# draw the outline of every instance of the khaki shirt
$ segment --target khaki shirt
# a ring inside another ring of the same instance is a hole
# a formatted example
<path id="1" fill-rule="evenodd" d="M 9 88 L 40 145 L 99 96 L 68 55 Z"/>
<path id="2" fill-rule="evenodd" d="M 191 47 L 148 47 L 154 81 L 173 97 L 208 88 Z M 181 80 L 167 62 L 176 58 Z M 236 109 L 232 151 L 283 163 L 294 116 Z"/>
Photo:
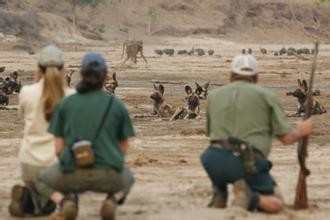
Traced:
<path id="1" fill-rule="evenodd" d="M 286 115 L 275 95 L 268 90 L 258 85 L 242 81 L 238 81 L 215 90 L 211 92 L 208 98 L 207 121 L 207 133 L 211 140 L 216 140 L 228 138 L 229 136 L 236 137 L 248 142 L 253 145 L 262 152 L 267 157 L 270 152 L 273 138 L 289 133 L 291 128 L 287 120 Z"/>
<path id="2" fill-rule="evenodd" d="M 23 138 L 21 143 L 21 147 L 19 153 L 19 158 L 21 163 L 25 163 L 30 165 L 39 166 L 48 166 L 55 162 L 56 162 L 55 148 L 54 143 L 54 136 L 47 132 L 49 124 L 45 119 L 44 115 L 43 106 L 41 102 L 41 98 L 43 87 L 43 80 L 40 81 L 31 85 L 24 86 L 21 91 L 19 95 L 19 107 L 22 114 L 23 114 L 25 126 L 24 127 Z M 74 90 L 70 89 L 66 89 L 66 95 L 74 94 Z"/>

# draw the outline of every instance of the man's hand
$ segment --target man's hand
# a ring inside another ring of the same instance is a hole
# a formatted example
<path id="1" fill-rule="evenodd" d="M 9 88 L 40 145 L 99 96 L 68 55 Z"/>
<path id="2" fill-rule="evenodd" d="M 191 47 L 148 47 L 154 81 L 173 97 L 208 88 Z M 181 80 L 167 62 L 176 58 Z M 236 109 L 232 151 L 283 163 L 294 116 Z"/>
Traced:
<path id="1" fill-rule="evenodd" d="M 297 125 L 297 131 L 298 129 L 300 133 L 302 137 L 303 137 L 307 136 L 311 134 L 313 129 L 313 124 L 311 118 L 308 119 L 303 121 L 298 122 Z"/>
<path id="2" fill-rule="evenodd" d="M 304 121 L 298 122 L 297 126 L 294 130 L 287 134 L 278 137 L 281 142 L 286 145 L 289 145 L 294 143 L 298 141 L 302 138 L 311 134 L 313 129 L 313 123 L 311 119 L 311 118 Z"/>

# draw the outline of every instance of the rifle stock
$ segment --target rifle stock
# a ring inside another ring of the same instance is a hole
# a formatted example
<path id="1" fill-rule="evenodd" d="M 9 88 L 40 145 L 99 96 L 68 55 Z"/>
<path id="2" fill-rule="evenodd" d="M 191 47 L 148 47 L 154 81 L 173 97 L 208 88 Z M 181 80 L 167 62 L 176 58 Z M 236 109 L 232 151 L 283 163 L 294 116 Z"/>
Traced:
<path id="1" fill-rule="evenodd" d="M 306 166 L 306 158 L 308 157 L 308 153 L 307 149 L 308 145 L 309 137 L 304 137 L 300 142 L 299 140 L 298 149 L 298 159 L 300 167 L 298 182 L 296 188 L 296 192 L 294 204 L 294 208 L 297 209 L 306 209 L 309 207 L 308 203 L 308 199 L 307 184 L 306 179 L 310 174 L 310 172 Z M 312 94 L 313 96 L 313 90 L 314 78 L 317 65 L 317 60 L 319 49 L 319 44 L 317 41 L 315 44 L 315 52 L 313 61 L 311 74 L 310 76 L 309 87 L 307 97 L 307 104 L 306 113 L 304 119 L 307 119 L 311 117 L 313 105 Z"/>

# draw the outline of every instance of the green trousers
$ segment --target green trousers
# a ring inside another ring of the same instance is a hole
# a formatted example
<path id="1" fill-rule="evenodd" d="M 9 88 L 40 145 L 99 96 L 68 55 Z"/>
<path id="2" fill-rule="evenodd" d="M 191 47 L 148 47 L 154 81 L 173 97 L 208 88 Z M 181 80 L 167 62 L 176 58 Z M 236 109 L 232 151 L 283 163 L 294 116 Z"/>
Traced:
<path id="1" fill-rule="evenodd" d="M 59 164 L 56 164 L 43 171 L 41 175 L 40 175 L 36 184 L 37 191 L 46 199 L 50 198 L 51 195 L 56 191 L 60 192 L 64 194 L 68 194 L 72 193 L 79 194 L 88 191 L 103 193 L 105 193 L 111 196 L 115 196 L 118 192 L 125 199 L 134 183 L 134 178 L 132 173 L 126 166 L 121 173 L 119 173 L 113 169 L 78 169 L 72 173 L 65 173 L 65 174 L 61 172 Z"/>

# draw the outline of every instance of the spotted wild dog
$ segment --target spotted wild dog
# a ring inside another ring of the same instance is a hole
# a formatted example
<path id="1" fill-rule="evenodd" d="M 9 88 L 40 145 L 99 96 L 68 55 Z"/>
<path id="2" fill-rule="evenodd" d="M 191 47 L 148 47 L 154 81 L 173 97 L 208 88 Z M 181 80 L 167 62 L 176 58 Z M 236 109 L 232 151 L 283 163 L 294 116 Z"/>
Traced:
<path id="1" fill-rule="evenodd" d="M 286 93 L 288 96 L 292 96 L 298 99 L 298 106 L 297 111 L 295 115 L 299 116 L 303 116 L 306 112 L 306 105 L 308 88 L 307 81 L 298 79 L 297 81 L 298 83 L 298 87 L 295 91 Z M 312 114 L 321 114 L 326 113 L 326 109 L 325 108 L 319 101 L 314 98 L 314 96 L 320 96 L 320 92 L 319 90 L 315 90 L 314 92 L 313 90 L 313 97 Z"/>
<path id="2" fill-rule="evenodd" d="M 164 98 L 165 88 L 162 84 L 157 85 L 155 84 L 153 85 L 154 89 L 154 90 L 150 97 L 153 101 L 153 114 L 158 116 L 161 117 L 169 117 L 173 114 L 173 110 L 172 106 L 167 103 L 166 102 Z"/>
<path id="3" fill-rule="evenodd" d="M 177 109 L 173 115 L 170 120 L 172 121 L 180 119 L 194 119 L 198 117 L 200 112 L 200 99 L 199 97 L 188 84 L 187 86 L 186 84 L 185 89 L 186 94 L 185 101 L 185 105 L 182 107 L 177 108 Z"/>
<path id="4" fill-rule="evenodd" d="M 115 94 L 115 91 L 119 84 L 118 84 L 116 72 L 115 71 L 112 75 L 112 77 L 109 77 L 109 74 L 107 77 L 104 88 L 105 88 L 105 90 L 111 94 Z"/>
<path id="5" fill-rule="evenodd" d="M 208 94 L 208 90 L 210 83 L 208 82 L 201 86 L 199 83 L 195 82 L 196 87 L 195 92 L 196 95 L 201 99 L 206 99 Z"/>

